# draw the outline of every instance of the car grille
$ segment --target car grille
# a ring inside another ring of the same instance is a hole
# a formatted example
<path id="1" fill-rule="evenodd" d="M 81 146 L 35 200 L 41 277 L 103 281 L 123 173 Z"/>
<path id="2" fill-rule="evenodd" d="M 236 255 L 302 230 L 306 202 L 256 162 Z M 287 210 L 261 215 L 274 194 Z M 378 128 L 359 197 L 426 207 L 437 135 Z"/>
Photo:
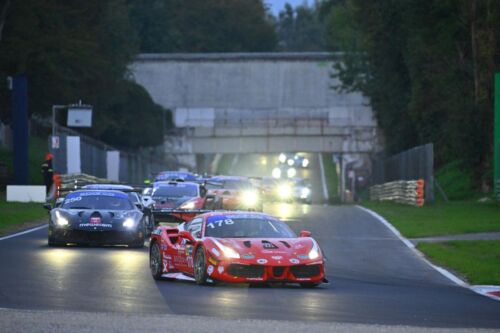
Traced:
<path id="1" fill-rule="evenodd" d="M 307 278 L 316 276 L 320 274 L 320 265 L 302 265 L 298 266 L 294 266 L 290 267 L 290 270 L 293 275 L 298 278 Z"/>
<path id="2" fill-rule="evenodd" d="M 273 276 L 278 277 L 282 275 L 283 275 L 284 271 L 285 271 L 285 267 L 273 267 Z"/>
<path id="3" fill-rule="evenodd" d="M 228 271 L 231 275 L 239 277 L 250 278 L 259 278 L 263 276 L 265 267 L 264 266 L 256 265 L 247 265 L 235 264 L 231 264 L 229 267 Z"/>

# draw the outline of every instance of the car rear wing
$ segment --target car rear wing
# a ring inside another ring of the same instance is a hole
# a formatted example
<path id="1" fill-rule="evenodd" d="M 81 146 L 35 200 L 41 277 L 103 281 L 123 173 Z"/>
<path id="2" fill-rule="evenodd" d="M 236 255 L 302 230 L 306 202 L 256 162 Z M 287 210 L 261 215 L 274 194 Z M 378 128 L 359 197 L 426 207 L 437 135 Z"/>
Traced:
<path id="1" fill-rule="evenodd" d="M 182 223 L 188 221 L 192 219 L 196 216 L 205 213 L 214 211 L 213 210 L 201 209 L 188 210 L 180 209 L 152 209 L 151 212 L 154 218 L 155 223 L 162 222 L 171 222 Z"/>

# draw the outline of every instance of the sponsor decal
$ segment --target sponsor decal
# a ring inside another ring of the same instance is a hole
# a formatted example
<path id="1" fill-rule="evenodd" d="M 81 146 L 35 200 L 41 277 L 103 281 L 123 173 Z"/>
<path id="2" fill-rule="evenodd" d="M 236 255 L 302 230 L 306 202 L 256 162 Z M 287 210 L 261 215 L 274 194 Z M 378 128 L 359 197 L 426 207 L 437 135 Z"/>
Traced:
<path id="1" fill-rule="evenodd" d="M 212 275 L 213 271 L 214 271 L 214 267 L 213 265 L 209 265 L 207 269 L 207 272 L 209 276 Z"/>
<path id="2" fill-rule="evenodd" d="M 161 244 L 161 250 L 167 250 L 167 248 L 168 248 L 166 244 Z"/>
<path id="3" fill-rule="evenodd" d="M 263 281 L 263 278 L 248 278 L 245 280 L 252 281 Z"/>
<path id="4" fill-rule="evenodd" d="M 218 227 L 222 227 L 224 225 L 230 225 L 234 224 L 234 221 L 231 219 L 225 218 L 227 219 L 211 220 L 209 218 L 209 221 L 206 226 L 211 228 L 214 229 Z"/>
<path id="5" fill-rule="evenodd" d="M 217 268 L 219 274 L 222 274 L 224 271 L 224 267 L 222 266 L 218 266 L 218 270 Z"/>
<path id="6" fill-rule="evenodd" d="M 298 258 L 304 260 L 309 259 L 308 255 L 304 254 L 300 254 L 302 255 L 298 255 Z"/>
<path id="7" fill-rule="evenodd" d="M 293 258 L 289 260 L 290 262 L 290 263 L 294 264 L 298 264 L 300 261 L 297 259 Z"/>
<path id="8" fill-rule="evenodd" d="M 253 254 L 249 253 L 247 254 L 245 254 L 241 257 L 244 259 L 254 259 L 255 257 Z"/>
<path id="9" fill-rule="evenodd" d="M 213 248 L 212 247 L 211 252 L 217 256 L 220 256 L 220 253 L 217 249 Z"/>
<path id="10" fill-rule="evenodd" d="M 280 260 L 284 257 L 280 256 L 272 256 L 272 259 L 276 260 Z"/>
<path id="11" fill-rule="evenodd" d="M 262 259 L 257 259 L 257 263 L 262 264 L 266 264 L 268 261 L 266 259 L 260 258 Z"/>
<path id="12" fill-rule="evenodd" d="M 277 246 L 270 242 L 264 242 L 262 245 L 264 249 L 273 249 L 278 248 Z"/>
<path id="13" fill-rule="evenodd" d="M 211 257 L 209 257 L 208 260 L 208 262 L 212 264 L 212 265 L 216 265 L 218 264 L 217 260 L 216 260 Z"/>
<path id="14" fill-rule="evenodd" d="M 90 217 L 89 223 L 92 224 L 101 224 L 101 218 L 99 217 Z"/>
<path id="15" fill-rule="evenodd" d="M 185 250 L 185 255 L 187 256 L 191 256 L 193 251 L 193 246 L 191 245 L 186 245 Z"/>
<path id="16" fill-rule="evenodd" d="M 102 224 L 104 223 L 99 224 L 95 225 L 97 224 L 86 223 L 82 223 L 84 224 L 79 224 L 79 227 L 83 227 L 81 228 L 88 227 L 94 227 L 98 226 L 102 228 L 112 228 L 112 224 Z"/>

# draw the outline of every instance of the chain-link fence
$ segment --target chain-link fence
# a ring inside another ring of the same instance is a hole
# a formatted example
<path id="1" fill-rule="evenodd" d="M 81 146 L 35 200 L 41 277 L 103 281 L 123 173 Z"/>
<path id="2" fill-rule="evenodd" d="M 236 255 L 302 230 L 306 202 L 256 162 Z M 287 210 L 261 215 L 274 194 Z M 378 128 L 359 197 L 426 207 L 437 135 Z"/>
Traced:
<path id="1" fill-rule="evenodd" d="M 425 202 L 434 202 L 434 178 L 433 174 L 434 160 L 433 144 L 425 144 L 386 158 L 379 158 L 374 161 L 372 172 L 372 185 L 376 185 L 399 180 L 412 180 L 423 179 L 425 182 Z"/>

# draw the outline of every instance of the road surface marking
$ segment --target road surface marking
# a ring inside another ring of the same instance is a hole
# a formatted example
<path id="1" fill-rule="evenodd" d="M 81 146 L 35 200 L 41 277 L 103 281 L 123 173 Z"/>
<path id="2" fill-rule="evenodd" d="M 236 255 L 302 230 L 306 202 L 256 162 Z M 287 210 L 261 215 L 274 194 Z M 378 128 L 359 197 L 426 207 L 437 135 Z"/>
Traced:
<path id="1" fill-rule="evenodd" d="M 43 228 L 47 228 L 48 226 L 49 225 L 45 224 L 43 225 L 26 230 L 21 232 L 6 236 L 2 237 L 0 237 L 0 241 L 23 235 L 35 231 L 39 230 Z"/>

